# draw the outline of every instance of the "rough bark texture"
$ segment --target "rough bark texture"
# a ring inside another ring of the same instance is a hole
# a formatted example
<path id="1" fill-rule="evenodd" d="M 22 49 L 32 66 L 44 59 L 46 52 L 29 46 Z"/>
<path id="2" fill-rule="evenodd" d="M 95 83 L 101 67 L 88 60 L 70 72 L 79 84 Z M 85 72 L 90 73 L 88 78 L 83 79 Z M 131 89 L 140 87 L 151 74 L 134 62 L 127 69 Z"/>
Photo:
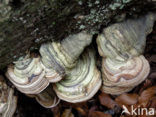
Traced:
<path id="1" fill-rule="evenodd" d="M 73 34 L 81 31 L 82 30 L 86 30 L 93 34 L 97 34 L 102 28 L 114 22 L 122 21 L 126 18 L 135 17 L 145 14 L 150 11 L 155 12 L 156 6 L 154 1 L 145 0 L 0 0 L 0 12 L 5 8 L 9 8 L 5 11 L 7 12 L 2 12 L 0 16 L 0 69 L 3 70 L 7 65 L 16 60 L 21 56 L 25 55 L 28 50 L 35 50 L 43 43 L 52 40 L 59 40 L 64 38 L 70 34 Z M 2 3 L 6 1 L 9 1 L 9 3 Z"/>

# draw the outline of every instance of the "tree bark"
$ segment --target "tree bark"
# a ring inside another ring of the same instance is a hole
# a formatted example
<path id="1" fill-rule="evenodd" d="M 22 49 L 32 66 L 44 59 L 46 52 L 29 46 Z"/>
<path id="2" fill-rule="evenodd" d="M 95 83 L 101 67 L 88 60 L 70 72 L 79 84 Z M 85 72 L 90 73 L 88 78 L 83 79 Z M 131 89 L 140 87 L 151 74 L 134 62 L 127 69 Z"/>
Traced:
<path id="1" fill-rule="evenodd" d="M 16 60 L 20 57 L 26 54 L 29 49 L 33 51 L 39 48 L 42 43 L 52 40 L 58 40 L 62 39 L 71 34 L 79 32 L 83 30 L 86 30 L 93 34 L 97 34 L 102 28 L 112 23 L 124 20 L 126 18 L 137 17 L 137 16 L 145 14 L 150 11 L 155 12 L 156 8 L 155 2 L 151 0 L 152 1 L 146 0 L 88 0 L 9 0 L 9 3 L 5 3 L 6 0 L 2 0 L 2 4 L 0 7 L 1 16 L 0 14 L 0 70 L 4 70 L 6 66 Z M 6 12 L 1 12 L 6 8 L 7 8 Z"/>

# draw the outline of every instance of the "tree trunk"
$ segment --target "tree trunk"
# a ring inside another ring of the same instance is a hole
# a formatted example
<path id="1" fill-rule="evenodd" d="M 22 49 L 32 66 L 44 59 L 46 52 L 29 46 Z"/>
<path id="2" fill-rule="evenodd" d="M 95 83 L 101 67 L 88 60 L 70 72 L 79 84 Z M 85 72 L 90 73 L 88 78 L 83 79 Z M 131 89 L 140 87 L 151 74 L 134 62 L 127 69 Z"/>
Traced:
<path id="1" fill-rule="evenodd" d="M 97 34 L 102 28 L 112 23 L 124 20 L 125 18 L 136 17 L 139 15 L 145 14 L 150 11 L 155 12 L 156 8 L 155 2 L 151 0 L 152 1 L 146 0 L 88 0 L 0 0 L 0 60 L 0 69 L 3 70 L 7 65 L 16 60 L 21 56 L 25 55 L 28 50 L 35 50 L 43 43 L 52 40 L 59 40 L 64 38 L 70 34 L 74 34 L 83 30 L 86 30 L 93 34 Z"/>

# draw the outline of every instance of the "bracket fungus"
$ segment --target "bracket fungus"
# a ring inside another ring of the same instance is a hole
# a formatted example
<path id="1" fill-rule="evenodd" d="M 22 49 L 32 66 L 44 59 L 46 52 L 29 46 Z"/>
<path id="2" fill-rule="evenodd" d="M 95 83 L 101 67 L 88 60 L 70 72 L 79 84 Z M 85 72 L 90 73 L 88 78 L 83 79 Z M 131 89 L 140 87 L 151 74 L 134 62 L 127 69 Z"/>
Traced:
<path id="1" fill-rule="evenodd" d="M 85 101 L 93 97 L 97 92 L 101 86 L 102 81 L 101 79 L 101 75 L 96 66 L 94 53 L 93 50 L 91 50 L 87 49 L 82 55 L 81 57 L 78 61 L 76 67 L 68 71 L 64 79 L 59 82 L 55 84 L 54 85 L 54 89 L 56 93 L 59 98 L 68 102 L 74 103 L 79 102 Z"/>
<path id="2" fill-rule="evenodd" d="M 40 51 L 41 57 L 33 58 L 29 58 L 31 57 L 27 56 L 22 60 L 16 61 L 14 66 L 12 66 L 8 67 L 8 71 L 7 71 L 6 75 L 9 79 L 17 88 L 20 91 L 27 94 L 37 94 L 44 90 L 49 84 L 49 82 L 57 82 L 62 79 L 62 78 L 65 74 L 65 68 L 70 68 L 74 66 L 76 62 L 76 60 L 80 55 L 83 51 L 85 47 L 91 43 L 91 39 L 92 39 L 91 35 L 88 34 L 84 32 L 67 37 L 68 38 L 64 39 L 61 43 L 52 42 L 52 43 L 43 44 L 40 49 Z"/>
<path id="3" fill-rule="evenodd" d="M 49 85 L 45 90 L 38 94 L 32 95 L 26 95 L 28 96 L 36 99 L 39 104 L 46 108 L 51 108 L 56 106 L 60 101 L 60 100 L 56 95 L 53 90 L 52 85 Z"/>
<path id="4" fill-rule="evenodd" d="M 17 98 L 18 97 L 14 96 L 14 90 L 8 86 L 7 85 L 5 82 L 3 77 L 1 75 L 0 78 L 0 116 L 3 117 L 12 117 L 16 109 L 17 103 Z"/>
<path id="5" fill-rule="evenodd" d="M 42 67 L 40 62 L 40 58 L 39 57 L 35 58 L 29 58 L 25 57 L 27 58 L 22 58 L 24 59 L 16 62 L 15 61 L 15 65 L 13 66 L 8 67 L 8 71 L 7 71 L 6 75 L 9 79 L 16 87 L 18 90 L 26 94 L 37 94 L 44 90 L 49 84 L 48 78 L 47 80 L 45 77 L 45 72 Z"/>
<path id="6" fill-rule="evenodd" d="M 65 75 L 68 70 L 76 66 L 77 60 L 85 48 L 87 46 L 91 43 L 92 39 L 92 35 L 89 34 L 85 32 L 80 32 L 80 33 L 73 35 L 69 36 L 61 41 L 62 42 L 50 42 L 46 44 L 41 45 L 40 49 L 40 53 L 41 57 L 30 57 L 30 55 L 28 55 L 24 58 L 15 62 L 14 61 L 14 65 L 10 65 L 6 73 L 7 78 L 13 83 L 18 90 L 30 96 L 30 95 L 36 98 L 36 99 L 42 106 L 47 107 L 47 108 L 52 107 L 58 103 L 59 102 L 54 93 L 52 89 L 50 94 L 50 91 L 46 88 L 48 87 L 50 83 L 54 83 L 60 81 Z M 45 101 L 46 97 L 49 101 L 51 97 L 51 99 L 54 100 L 53 104 L 47 105 L 48 103 Z"/>
<path id="7" fill-rule="evenodd" d="M 11 82 L 15 85 L 18 90 L 27 95 L 36 99 L 42 106 L 46 108 L 50 108 L 55 106 L 59 103 L 60 99 L 68 102 L 75 103 L 84 101 L 88 100 L 94 96 L 101 86 L 103 78 L 103 82 L 102 91 L 112 94 L 120 94 L 132 90 L 136 86 L 145 80 L 149 73 L 150 69 L 149 63 L 143 55 L 144 50 L 146 43 L 146 37 L 152 30 L 153 24 L 156 19 L 156 15 L 151 13 L 150 13 L 145 16 L 134 20 L 130 19 L 123 22 L 114 24 L 108 27 L 103 30 L 102 34 L 98 35 L 97 40 L 98 49 L 99 53 L 102 57 L 102 80 L 101 75 L 96 66 L 95 54 L 93 50 L 89 48 L 85 49 L 92 41 L 92 35 L 84 31 L 77 34 L 71 35 L 64 39 L 60 41 L 55 41 L 44 44 L 42 44 L 39 50 L 41 56 L 33 57 L 27 56 L 21 60 L 14 62 L 14 65 L 8 67 L 6 75 Z M 57 99 L 56 95 L 59 97 Z"/>
<path id="8" fill-rule="evenodd" d="M 40 49 L 40 53 L 42 57 L 41 58 L 42 63 L 45 67 L 47 75 L 48 78 L 53 77 L 50 79 L 54 79 L 53 76 L 53 72 L 59 74 L 56 76 L 61 77 L 62 77 L 67 73 L 65 73 L 67 69 L 73 68 L 76 64 L 76 62 L 81 53 L 83 52 L 84 48 L 90 44 L 92 40 L 92 35 L 89 34 L 85 32 L 80 32 L 80 33 L 73 35 L 71 35 L 64 39 L 60 42 L 54 42 L 46 44 L 43 44 Z M 52 76 L 49 75 L 51 74 Z"/>
<path id="9" fill-rule="evenodd" d="M 102 91 L 112 94 L 120 94 L 129 91 L 142 82 L 148 76 L 150 69 L 149 63 L 148 62 L 143 55 L 142 56 L 146 43 L 146 37 L 152 30 L 154 22 L 156 19 L 156 15 L 151 13 L 150 13 L 145 16 L 134 20 L 131 19 L 123 22 L 114 24 L 104 29 L 102 34 L 100 34 L 97 38 L 97 42 L 99 54 L 103 57 L 102 64 L 102 70 L 103 84 Z"/>

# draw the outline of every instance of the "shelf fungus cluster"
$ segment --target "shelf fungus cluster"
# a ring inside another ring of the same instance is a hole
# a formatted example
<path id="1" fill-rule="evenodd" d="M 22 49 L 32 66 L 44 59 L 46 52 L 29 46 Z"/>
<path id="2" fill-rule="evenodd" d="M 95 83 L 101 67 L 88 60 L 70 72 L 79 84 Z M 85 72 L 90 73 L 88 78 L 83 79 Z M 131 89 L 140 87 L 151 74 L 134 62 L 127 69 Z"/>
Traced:
<path id="1" fill-rule="evenodd" d="M 150 68 L 149 64 L 145 57 L 142 55 L 145 47 L 146 41 L 146 35 L 150 33 L 152 30 L 153 25 L 155 18 L 154 14 L 149 14 L 144 17 L 134 20 L 128 20 L 124 22 L 114 24 L 104 29 L 102 33 L 97 38 L 97 42 L 99 54 L 103 57 L 102 64 L 102 74 L 103 82 L 102 91 L 103 91 L 110 94 L 119 94 L 130 91 L 131 90 L 147 78 L 148 74 L 149 74 Z"/>
<path id="2" fill-rule="evenodd" d="M 70 36 L 66 38 L 60 42 L 54 42 L 46 44 L 41 45 L 40 51 L 41 57 L 41 61 L 42 65 L 45 70 L 46 74 L 46 76 L 49 80 L 49 81 L 53 82 L 57 82 L 62 79 L 65 75 L 67 70 L 72 68 L 76 66 L 77 60 L 83 51 L 85 47 L 89 45 L 90 44 L 92 40 L 92 36 L 91 35 L 86 33 L 87 32 L 83 32 L 73 35 Z"/>
<path id="3" fill-rule="evenodd" d="M 1 75 L 0 78 L 0 117 L 12 117 L 16 109 L 17 103 L 17 98 L 18 97 L 14 96 L 14 90 L 8 86 L 4 80 L 4 79 Z"/>
<path id="4" fill-rule="evenodd" d="M 60 99 L 68 102 L 75 103 L 85 101 L 93 97 L 102 85 L 102 91 L 111 94 L 120 94 L 129 91 L 142 82 L 148 76 L 150 69 L 149 63 L 148 62 L 143 55 L 143 53 L 146 43 L 146 37 L 152 30 L 153 23 L 156 18 L 153 14 L 149 14 L 144 17 L 134 20 L 128 20 L 121 23 L 114 24 L 104 29 L 102 33 L 97 37 L 97 42 L 99 54 L 102 56 L 102 67 L 101 69 L 102 73 L 98 70 L 96 66 L 96 62 L 95 51 L 91 46 L 87 47 L 91 44 L 92 40 L 92 36 L 86 32 L 81 32 L 77 34 L 68 36 L 68 37 L 60 41 L 51 42 L 44 44 L 42 44 L 39 50 L 40 55 L 36 57 L 27 56 L 21 60 L 14 62 L 14 65 L 9 66 L 6 75 L 11 82 L 15 85 L 18 90 L 27 95 L 35 98 L 43 107 L 50 108 L 55 106 L 59 103 Z M 102 78 L 103 80 L 103 86 L 102 83 Z"/>
<path id="5" fill-rule="evenodd" d="M 86 46 L 90 45 L 93 36 L 85 32 L 80 32 L 80 33 L 73 35 L 70 36 L 64 39 L 60 42 L 52 42 L 41 45 L 40 49 L 39 51 L 41 56 L 35 57 L 26 56 L 21 60 L 14 62 L 14 65 L 8 67 L 8 69 L 6 75 L 11 82 L 15 85 L 18 90 L 27 95 L 31 97 L 35 97 L 38 102 L 43 106 L 49 108 L 50 108 L 56 105 L 59 101 L 59 100 L 54 93 L 52 87 L 51 89 L 51 93 L 49 87 L 51 87 L 51 83 L 55 83 L 60 81 L 68 84 L 68 80 L 65 80 L 70 78 L 77 79 L 75 82 L 69 80 L 70 83 L 71 81 L 71 87 L 75 85 L 76 89 L 74 90 L 79 90 L 81 94 L 78 96 L 85 98 L 81 101 L 91 98 L 98 90 L 100 88 L 101 84 L 100 72 L 97 70 L 95 62 L 95 58 L 93 52 L 88 50 L 88 56 L 87 53 L 83 56 L 87 56 L 85 57 L 81 57 L 84 59 L 80 59 L 79 57 L 84 50 Z M 51 104 L 46 102 L 48 99 L 50 103 L 51 101 Z M 56 90 L 58 90 L 55 88 L 56 93 L 59 94 Z M 86 98 L 86 95 L 88 95 L 88 98 Z M 76 102 L 80 102 L 77 100 L 76 98 Z M 74 103 L 74 100 L 70 101 Z M 63 100 L 67 100 L 62 98 L 61 98 Z M 73 74 L 76 73 L 76 75 Z M 70 76 L 73 75 L 72 77 Z M 96 87 L 95 89 L 93 88 Z M 71 99 L 73 98 L 72 96 Z"/>
<path id="6" fill-rule="evenodd" d="M 55 84 L 54 89 L 60 99 L 70 102 L 74 103 L 79 102 L 85 101 L 89 99 L 94 96 L 101 86 L 101 75 L 97 68 L 96 67 L 95 58 L 93 50 L 91 50 L 87 49 L 82 55 L 78 61 L 76 67 L 68 71 L 64 79 L 59 82 Z"/>

